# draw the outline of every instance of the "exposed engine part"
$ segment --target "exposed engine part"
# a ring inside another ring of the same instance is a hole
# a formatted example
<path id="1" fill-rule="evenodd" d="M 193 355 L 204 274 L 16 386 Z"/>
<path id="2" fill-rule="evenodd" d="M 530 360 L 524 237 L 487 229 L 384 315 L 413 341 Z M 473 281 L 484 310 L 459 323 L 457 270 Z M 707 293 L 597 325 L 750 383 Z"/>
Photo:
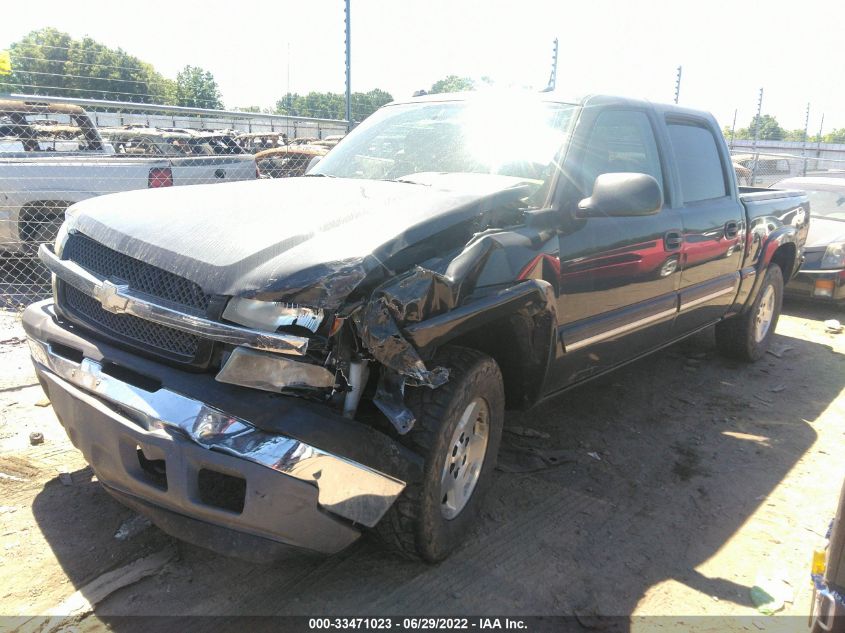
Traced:
<path id="1" fill-rule="evenodd" d="M 369 374 L 368 360 L 360 360 L 350 362 L 348 379 L 349 389 L 346 394 L 343 407 L 343 416 L 349 418 L 353 418 L 357 410 L 363 390 L 366 385 Z"/>

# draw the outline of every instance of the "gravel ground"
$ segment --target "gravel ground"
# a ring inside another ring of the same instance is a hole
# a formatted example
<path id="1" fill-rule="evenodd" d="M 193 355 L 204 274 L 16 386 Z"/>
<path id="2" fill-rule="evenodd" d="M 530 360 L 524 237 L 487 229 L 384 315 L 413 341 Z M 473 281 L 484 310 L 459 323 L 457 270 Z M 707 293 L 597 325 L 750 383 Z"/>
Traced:
<path id="1" fill-rule="evenodd" d="M 447 561 L 434 567 L 398 560 L 367 538 L 335 557 L 294 559 L 282 565 L 260 566 L 229 559 L 174 540 L 140 520 L 106 495 L 63 433 L 32 372 L 23 333 L 13 312 L 0 317 L 0 614 L 28 617 L 49 613 L 74 613 L 77 630 L 121 629 L 114 616 L 146 614 L 164 615 L 411 614 L 577 615 L 584 627 L 616 630 L 620 622 L 603 616 L 669 616 L 625 619 L 622 629 L 642 632 L 677 624 L 687 630 L 790 630 L 805 628 L 810 601 L 809 566 L 812 548 L 821 544 L 843 483 L 845 335 L 826 333 L 822 321 L 844 316 L 827 307 L 787 303 L 770 354 L 753 366 L 725 360 L 716 355 L 711 330 L 520 415 L 509 415 L 499 471 L 474 536 Z M 134 569 L 157 560 L 150 575 L 104 596 L 92 581 L 127 564 Z M 756 584 L 779 590 L 784 606 L 775 616 L 762 615 L 752 604 L 750 589 Z M 52 630 L 37 618 L 22 625 L 21 630 Z M 214 630 L 213 620 L 191 621 L 190 630 Z M 695 619 L 699 616 L 749 616 L 746 620 Z M 75 603 L 81 597 L 97 603 L 92 613 Z M 29 434 L 42 432 L 46 441 L 31 447 Z"/>

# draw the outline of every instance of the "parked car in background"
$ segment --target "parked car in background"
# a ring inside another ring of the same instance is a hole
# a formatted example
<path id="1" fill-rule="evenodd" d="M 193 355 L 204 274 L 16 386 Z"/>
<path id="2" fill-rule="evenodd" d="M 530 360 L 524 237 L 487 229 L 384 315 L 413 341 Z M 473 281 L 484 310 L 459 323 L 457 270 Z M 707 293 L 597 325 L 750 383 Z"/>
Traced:
<path id="1" fill-rule="evenodd" d="M 283 146 L 287 144 L 287 134 L 276 132 L 257 132 L 255 133 L 247 133 L 239 134 L 235 139 L 240 146 L 247 153 L 257 154 L 258 152 Z"/>
<path id="2" fill-rule="evenodd" d="M 370 529 L 405 556 L 436 562 L 447 556 L 473 529 L 493 476 L 506 408 L 523 409 L 713 325 L 720 352 L 749 362 L 762 358 L 775 332 L 784 284 L 798 270 L 808 227 L 797 219 L 809 203 L 802 192 L 738 189 L 727 146 L 713 116 L 687 108 L 605 96 L 568 101 L 549 94 L 470 94 L 432 95 L 384 107 L 365 120 L 303 177 L 158 192 L 129 192 L 76 205 L 54 246 L 40 248 L 41 259 L 54 274 L 55 299 L 31 305 L 23 317 L 36 371 L 58 417 L 109 493 L 175 535 L 232 554 L 268 560 L 292 547 L 326 553 L 341 551 Z M 518 121 L 526 133 L 503 144 L 499 139 L 500 121 Z M 678 262 L 663 271 L 659 261 L 671 255 Z"/>
<path id="3" fill-rule="evenodd" d="M 101 128 L 101 132 L 114 148 L 116 157 L 147 156 L 166 157 L 171 167 L 174 185 L 195 184 L 256 179 L 257 172 L 254 158 L 234 142 L 234 137 L 228 133 L 198 131 L 186 129 L 163 129 L 132 126 L 121 128 Z"/>
<path id="4" fill-rule="evenodd" d="M 193 140 L 185 149 L 185 153 L 196 155 L 233 155 L 247 153 L 236 140 L 240 133 L 234 130 L 213 130 L 186 128 L 159 128 L 164 132 L 182 133 L 190 136 Z"/>
<path id="5" fill-rule="evenodd" d="M 758 153 L 759 154 L 748 153 L 732 155 L 732 160 L 735 166 L 739 166 L 748 171 L 743 174 L 747 176 L 746 184 L 766 187 L 794 173 L 791 161 L 795 162 L 796 158 L 790 155 L 785 155 Z M 750 182 L 752 171 L 754 175 L 754 182 Z"/>
<path id="6" fill-rule="evenodd" d="M 343 139 L 345 135 L 330 135 L 321 139 L 313 140 L 310 144 L 317 146 L 321 146 L 331 148 L 335 146 Z"/>
<path id="7" fill-rule="evenodd" d="M 77 154 L 86 156 L 111 154 L 111 148 L 105 145 L 95 126 L 82 107 L 66 104 L 12 100 L 0 100 L 0 156 L 5 158 L 38 156 L 50 152 L 62 152 L 62 154 Z"/>
<path id="8" fill-rule="evenodd" d="M 788 189 L 806 192 L 809 199 L 812 215 L 805 251 L 805 259 L 797 276 L 786 286 L 786 294 L 797 297 L 839 302 L 845 302 L 845 179 L 834 177 L 813 177 L 791 178 L 779 181 L 775 186 L 779 189 Z"/>
<path id="9" fill-rule="evenodd" d="M 269 178 L 286 178 L 304 175 L 312 161 L 316 158 L 321 158 L 328 153 L 329 148 L 315 145 L 293 144 L 282 147 L 263 151 L 256 154 L 255 159 L 260 177 Z"/>
<path id="10" fill-rule="evenodd" d="M 104 142 L 93 123 L 82 108 L 72 105 L 8 100 L 0 102 L 0 253 L 31 256 L 40 244 L 53 240 L 64 218 L 65 209 L 73 203 L 103 194 L 152 187 L 168 186 L 173 183 L 169 162 L 165 160 L 141 158 L 127 160 L 116 157 L 112 147 Z"/>
<path id="11" fill-rule="evenodd" d="M 187 144 L 193 139 L 192 135 L 184 132 L 169 132 L 154 128 L 133 125 L 116 128 L 103 127 L 99 129 L 100 134 L 111 144 L 117 156 L 183 156 L 191 153 Z"/>
<path id="12" fill-rule="evenodd" d="M 738 184 L 741 186 L 751 186 L 751 177 L 752 171 L 748 168 L 735 162 L 732 163 L 736 175 Z"/>

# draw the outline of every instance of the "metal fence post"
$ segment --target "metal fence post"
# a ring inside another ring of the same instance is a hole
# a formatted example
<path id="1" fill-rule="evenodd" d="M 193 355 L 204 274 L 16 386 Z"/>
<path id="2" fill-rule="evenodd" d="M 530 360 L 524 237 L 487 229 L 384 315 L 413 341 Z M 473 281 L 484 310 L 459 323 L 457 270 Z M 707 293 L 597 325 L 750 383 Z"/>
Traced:
<path id="1" fill-rule="evenodd" d="M 752 148 L 753 159 L 750 180 L 751 178 L 751 187 L 755 186 L 756 176 L 758 165 L 759 154 L 757 148 L 761 118 L 762 103 L 763 95 L 763 89 L 761 86 L 759 93 L 757 109 L 754 126 L 754 134 Z"/>
<path id="2" fill-rule="evenodd" d="M 808 160 L 806 155 L 808 135 L 809 116 L 810 110 L 810 103 L 808 102 L 806 110 L 805 123 L 803 134 L 803 138 L 802 157 L 803 161 L 802 176 L 806 176 L 807 170 L 807 164 Z"/>

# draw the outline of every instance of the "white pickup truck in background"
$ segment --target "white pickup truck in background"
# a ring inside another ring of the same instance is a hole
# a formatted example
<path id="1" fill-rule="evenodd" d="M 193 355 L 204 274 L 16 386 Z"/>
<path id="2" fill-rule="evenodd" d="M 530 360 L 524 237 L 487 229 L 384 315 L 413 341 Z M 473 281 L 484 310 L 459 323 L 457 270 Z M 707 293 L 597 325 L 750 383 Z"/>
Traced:
<path id="1" fill-rule="evenodd" d="M 199 153 L 144 154 L 136 155 L 117 152 L 112 144 L 104 141 L 91 119 L 80 106 L 28 101 L 0 100 L 0 255 L 29 258 L 35 254 L 39 244 L 53 241 L 69 206 L 82 200 L 105 194 L 139 189 L 253 179 L 257 177 L 254 157 L 248 154 L 230 155 L 215 153 L 208 140 L 186 136 Z"/>
<path id="2" fill-rule="evenodd" d="M 229 134 L 191 129 L 162 129 L 133 126 L 127 126 L 122 128 L 100 128 L 100 133 L 114 150 L 117 157 L 135 158 L 142 157 L 167 158 L 171 167 L 174 185 L 203 184 L 225 181 L 251 180 L 258 177 L 255 158 L 236 142 L 236 133 Z"/>

